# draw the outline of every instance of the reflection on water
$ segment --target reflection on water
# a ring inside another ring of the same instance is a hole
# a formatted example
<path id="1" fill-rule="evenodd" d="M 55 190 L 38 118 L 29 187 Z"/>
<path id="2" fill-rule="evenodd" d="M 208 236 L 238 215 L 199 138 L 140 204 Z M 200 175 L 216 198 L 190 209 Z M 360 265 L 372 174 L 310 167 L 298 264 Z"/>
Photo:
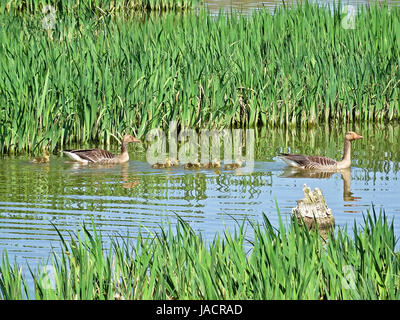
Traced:
<path id="1" fill-rule="evenodd" d="M 352 202 L 360 200 L 362 198 L 353 195 L 353 192 L 351 192 L 351 168 L 343 169 L 339 171 L 314 171 L 304 170 L 292 167 L 287 167 L 279 177 L 286 178 L 300 178 L 323 179 L 329 179 L 334 174 L 340 175 L 342 179 L 343 183 L 343 200 L 346 202 Z M 344 212 L 361 212 L 359 211 L 352 211 L 344 210 Z M 350 207 L 355 205 L 349 204 L 345 204 L 345 206 Z"/>
<path id="2" fill-rule="evenodd" d="M 395 233 L 400 236 L 398 220 L 400 209 L 398 198 L 400 191 L 400 149 L 397 144 L 400 139 L 400 127 L 373 125 L 348 128 L 318 127 L 311 129 L 263 129 L 256 132 L 256 141 L 254 171 L 250 173 L 224 170 L 184 170 L 180 167 L 167 169 L 154 169 L 146 162 L 144 153 L 137 154 L 131 153 L 131 161 L 123 165 L 92 166 L 73 163 L 65 157 L 53 154 L 49 164 L 32 164 L 27 157 L 3 157 L 0 169 L 0 251 L 7 250 L 12 261 L 16 256 L 18 263 L 24 264 L 29 261 L 47 260 L 51 247 L 59 248 L 58 237 L 52 223 L 63 233 L 74 232 L 83 222 L 90 223 L 91 218 L 103 235 L 136 235 L 141 225 L 143 232 L 157 232 L 160 225 L 169 220 L 174 223 L 177 214 L 184 218 L 194 229 L 203 233 L 205 239 L 211 240 L 217 232 L 223 233 L 225 227 L 232 229 L 244 218 L 262 222 L 262 213 L 266 214 L 274 225 L 278 224 L 276 201 L 285 220 L 289 218 L 292 208 L 296 206 L 296 200 L 303 198 L 303 187 L 306 183 L 311 189 L 320 188 L 335 217 L 336 225 L 342 227 L 346 224 L 351 228 L 354 222 L 362 223 L 362 214 L 373 204 L 378 208 L 384 208 L 389 218 L 395 217 Z M 349 129 L 358 132 L 365 137 L 354 145 L 352 152 L 352 169 L 334 173 L 309 173 L 289 169 L 275 156 L 282 152 L 289 152 L 313 155 L 322 155 L 337 159 L 342 157 L 344 133 Z"/>

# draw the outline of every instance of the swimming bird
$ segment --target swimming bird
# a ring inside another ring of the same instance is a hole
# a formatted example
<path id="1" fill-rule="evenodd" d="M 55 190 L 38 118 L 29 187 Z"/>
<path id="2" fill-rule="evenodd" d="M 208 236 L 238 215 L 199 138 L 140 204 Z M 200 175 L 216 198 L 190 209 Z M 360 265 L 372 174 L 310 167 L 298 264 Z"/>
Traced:
<path id="1" fill-rule="evenodd" d="M 74 150 L 64 150 L 63 152 L 70 158 L 81 163 L 91 163 L 110 164 L 123 163 L 129 161 L 128 146 L 129 143 L 136 142 L 134 143 L 140 142 L 140 140 L 130 135 L 125 135 L 123 138 L 121 148 L 121 152 L 118 156 L 108 151 L 100 149 Z"/>
<path id="2" fill-rule="evenodd" d="M 175 158 L 169 158 L 171 168 L 172 167 L 177 167 L 179 164 L 179 160 Z"/>
<path id="3" fill-rule="evenodd" d="M 159 162 L 152 165 L 152 168 L 158 169 L 174 167 L 178 166 L 178 160 L 174 158 L 171 159 L 169 158 L 168 157 L 164 163 Z"/>
<path id="4" fill-rule="evenodd" d="M 238 159 L 236 159 L 234 163 L 226 164 L 224 165 L 224 169 L 227 170 L 232 170 L 237 169 L 242 167 L 242 160 Z"/>
<path id="5" fill-rule="evenodd" d="M 199 161 L 197 160 L 193 162 L 188 162 L 183 164 L 182 167 L 184 169 L 199 169 L 201 165 Z"/>
<path id="6" fill-rule="evenodd" d="M 48 151 L 46 149 L 43 153 L 43 157 L 37 157 L 31 160 L 32 163 L 49 163 L 50 155 Z"/>
<path id="7" fill-rule="evenodd" d="M 295 167 L 302 169 L 332 170 L 337 170 L 349 168 L 351 165 L 351 141 L 358 140 L 363 138 L 362 136 L 352 131 L 348 131 L 345 136 L 344 143 L 344 153 L 342 159 L 339 161 L 326 157 L 320 156 L 311 156 L 292 154 L 288 154 L 284 153 L 279 155 L 278 157 L 290 166 Z"/>
<path id="8" fill-rule="evenodd" d="M 201 162 L 200 164 L 200 168 L 205 169 L 221 168 L 220 167 L 220 160 L 216 158 L 217 159 L 215 159 L 210 162 Z"/>

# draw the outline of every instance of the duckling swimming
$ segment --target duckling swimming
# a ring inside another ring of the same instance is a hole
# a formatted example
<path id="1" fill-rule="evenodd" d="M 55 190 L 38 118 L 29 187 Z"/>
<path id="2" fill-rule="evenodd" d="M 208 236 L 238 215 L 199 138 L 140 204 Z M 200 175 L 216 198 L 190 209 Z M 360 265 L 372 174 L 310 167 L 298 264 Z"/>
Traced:
<path id="1" fill-rule="evenodd" d="M 168 168 L 171 166 L 171 162 L 169 158 L 168 157 L 164 163 L 159 162 L 152 165 L 151 167 L 155 169 L 159 169 Z"/>
<path id="2" fill-rule="evenodd" d="M 224 167 L 225 170 L 232 170 L 237 169 L 242 167 L 242 161 L 243 160 L 237 159 L 236 158 L 235 163 L 225 164 Z"/>
<path id="3" fill-rule="evenodd" d="M 170 166 L 173 167 L 177 167 L 179 164 L 179 160 L 175 158 L 171 158 L 170 161 Z"/>
<path id="4" fill-rule="evenodd" d="M 182 165 L 182 168 L 185 169 L 197 169 L 201 167 L 201 165 L 199 161 L 194 161 L 196 162 L 188 162 Z"/>
<path id="5" fill-rule="evenodd" d="M 152 165 L 152 168 L 158 169 L 174 167 L 178 166 L 178 160 L 174 158 L 170 159 L 171 158 L 167 158 L 165 162 L 166 163 L 156 163 Z"/>
<path id="6" fill-rule="evenodd" d="M 202 163 L 200 164 L 200 168 L 207 169 L 220 168 L 220 160 L 218 159 L 214 159 L 213 161 L 206 163 Z"/>
<path id="7" fill-rule="evenodd" d="M 37 157 L 31 160 L 32 163 L 49 163 L 50 154 L 49 153 L 46 149 L 43 153 L 43 157 Z"/>

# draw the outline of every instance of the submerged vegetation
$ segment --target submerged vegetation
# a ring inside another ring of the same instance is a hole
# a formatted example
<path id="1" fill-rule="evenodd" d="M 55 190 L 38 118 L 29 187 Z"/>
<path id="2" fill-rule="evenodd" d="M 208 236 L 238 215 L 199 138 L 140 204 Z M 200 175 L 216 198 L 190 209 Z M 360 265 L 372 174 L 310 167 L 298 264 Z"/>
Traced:
<path id="1" fill-rule="evenodd" d="M 378 215 L 373 210 L 364 217 L 364 226 L 354 225 L 352 235 L 347 234 L 347 228 L 340 229 L 325 242 L 316 230 L 310 231 L 295 221 L 285 226 L 281 219 L 277 230 L 272 226 L 265 215 L 263 224 L 243 223 L 233 234 L 227 230 L 223 236 L 216 234 L 213 240 L 208 243 L 179 217 L 175 231 L 169 224 L 168 230 L 160 229 L 158 235 L 148 238 L 140 233 L 135 241 L 115 237 L 108 249 L 104 248 L 102 236 L 95 229 L 91 232 L 84 226 L 82 232 L 71 235 L 69 240 L 59 233 L 63 246 L 62 253 L 53 252 L 52 265 L 35 269 L 29 266 L 34 285 L 34 296 L 30 296 L 26 278 L 17 264 L 12 265 L 4 252 L 0 269 L 0 299 L 7 299 L 400 299 L 400 266 L 393 224 L 388 222 L 383 212 Z M 251 228 L 252 238 L 246 240 L 247 228 Z"/>
<path id="2" fill-rule="evenodd" d="M 360 8 L 356 20 L 355 29 L 344 29 L 341 23 L 345 15 L 338 6 L 334 10 L 307 3 L 294 7 L 278 7 L 273 14 L 262 10 L 249 17 L 234 14 L 211 16 L 201 9 L 199 13 L 173 14 L 138 19 L 106 15 L 56 15 L 55 29 L 44 30 L 42 26 L 43 14 L 0 15 L 0 152 L 18 152 L 49 144 L 51 149 L 75 142 L 81 143 L 99 141 L 109 144 L 112 133 L 127 131 L 142 137 L 152 128 L 167 129 L 170 121 L 175 119 L 181 125 L 195 128 L 248 127 L 272 125 L 309 125 L 337 120 L 343 122 L 382 122 L 400 119 L 399 90 L 400 38 L 400 8 L 374 5 Z"/>

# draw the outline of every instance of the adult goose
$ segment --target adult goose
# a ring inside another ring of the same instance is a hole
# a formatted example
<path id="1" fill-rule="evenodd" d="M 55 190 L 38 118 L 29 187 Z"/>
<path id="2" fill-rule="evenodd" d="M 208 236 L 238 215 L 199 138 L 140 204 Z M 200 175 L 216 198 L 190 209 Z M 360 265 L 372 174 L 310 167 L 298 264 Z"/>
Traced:
<path id="1" fill-rule="evenodd" d="M 89 163 L 112 164 L 123 163 L 129 160 L 128 148 L 128 144 L 134 142 L 140 142 L 140 140 L 130 135 L 125 135 L 122 141 L 121 152 L 118 156 L 108 151 L 100 149 L 74 150 L 64 150 L 63 152 L 70 158 L 81 163 Z"/>
<path id="2" fill-rule="evenodd" d="M 326 157 L 318 156 L 311 156 L 292 154 L 280 154 L 278 157 L 290 166 L 295 167 L 302 169 L 330 170 L 337 170 L 349 168 L 351 165 L 351 142 L 355 140 L 362 139 L 362 136 L 354 132 L 350 131 L 346 133 L 344 141 L 344 151 L 343 158 L 339 161 L 334 160 Z"/>

